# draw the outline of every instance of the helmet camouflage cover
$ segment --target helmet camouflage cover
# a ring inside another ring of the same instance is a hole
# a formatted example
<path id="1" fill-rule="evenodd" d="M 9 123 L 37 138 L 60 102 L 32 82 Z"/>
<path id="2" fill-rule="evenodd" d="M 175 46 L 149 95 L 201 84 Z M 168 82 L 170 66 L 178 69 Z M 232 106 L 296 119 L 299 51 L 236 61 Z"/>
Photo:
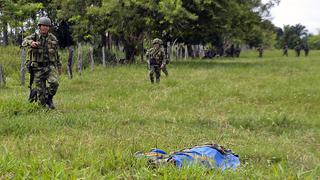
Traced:
<path id="1" fill-rule="evenodd" d="M 42 17 L 39 19 L 38 26 L 41 25 L 51 26 L 51 20 L 47 17 Z"/>
<path id="2" fill-rule="evenodd" d="M 163 41 L 161 39 L 157 38 L 155 38 L 152 42 L 152 44 L 158 44 L 162 45 Z"/>

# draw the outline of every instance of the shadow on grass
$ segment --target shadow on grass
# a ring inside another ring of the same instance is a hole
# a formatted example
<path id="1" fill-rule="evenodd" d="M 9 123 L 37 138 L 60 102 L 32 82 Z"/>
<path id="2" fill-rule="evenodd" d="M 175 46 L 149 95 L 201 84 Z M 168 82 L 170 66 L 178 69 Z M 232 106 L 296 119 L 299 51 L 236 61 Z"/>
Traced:
<path id="1" fill-rule="evenodd" d="M 281 116 L 277 117 L 270 118 L 264 117 L 243 117 L 237 118 L 233 117 L 228 120 L 230 124 L 236 128 L 245 129 L 252 131 L 260 132 L 263 131 L 271 132 L 275 134 L 280 135 L 283 133 L 289 132 L 293 130 L 299 130 L 303 131 L 312 128 L 316 128 L 311 125 L 306 123 L 302 120 L 293 118 L 286 116 Z"/>
<path id="2" fill-rule="evenodd" d="M 241 68 L 254 67 L 258 67 L 263 65 L 262 63 L 257 61 L 248 62 L 238 61 L 237 59 L 231 60 L 233 59 L 224 59 L 222 60 L 204 60 L 186 61 L 176 61 L 172 62 L 172 65 L 175 66 L 182 67 L 186 67 L 198 69 L 219 68 Z"/>

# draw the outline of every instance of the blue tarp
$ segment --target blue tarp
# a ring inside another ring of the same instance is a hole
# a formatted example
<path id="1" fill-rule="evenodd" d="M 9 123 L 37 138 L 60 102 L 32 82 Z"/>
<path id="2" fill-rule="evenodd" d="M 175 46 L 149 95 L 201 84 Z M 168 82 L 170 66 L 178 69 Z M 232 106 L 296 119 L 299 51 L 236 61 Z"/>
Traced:
<path id="1" fill-rule="evenodd" d="M 222 146 L 214 145 L 204 145 L 202 146 L 197 146 L 189 149 L 185 149 L 171 154 L 168 154 L 164 151 L 160 149 L 154 149 L 147 153 L 144 153 L 144 157 L 146 157 L 151 163 L 156 164 L 172 163 L 179 168 L 187 166 L 199 165 L 203 165 L 208 168 L 213 169 L 213 168 L 222 170 L 231 169 L 235 170 L 240 164 L 239 156 L 235 154 L 230 150 L 225 150 Z"/>

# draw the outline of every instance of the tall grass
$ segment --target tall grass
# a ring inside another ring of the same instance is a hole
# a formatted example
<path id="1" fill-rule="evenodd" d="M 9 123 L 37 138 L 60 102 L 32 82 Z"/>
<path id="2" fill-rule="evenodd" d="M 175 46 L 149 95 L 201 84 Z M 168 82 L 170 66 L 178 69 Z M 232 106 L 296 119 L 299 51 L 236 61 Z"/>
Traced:
<path id="1" fill-rule="evenodd" d="M 264 59 L 256 58 L 257 52 L 248 52 L 243 54 L 243 58 L 235 59 L 193 60 L 174 62 L 168 66 L 170 73 L 168 78 L 162 77 L 160 84 L 151 85 L 147 79 L 146 66 L 141 64 L 107 68 L 97 67 L 94 72 L 86 70 L 81 77 L 77 75 L 70 81 L 64 74 L 60 80 L 61 86 L 55 98 L 57 109 L 50 112 L 26 101 L 27 88 L 19 86 L 14 77 L 8 84 L 8 87 L 0 90 L 0 178 L 41 178 L 45 179 L 52 178 L 70 179 L 83 178 L 96 179 L 100 178 L 161 179 L 247 178 L 254 179 L 294 179 L 298 178 L 315 179 L 320 176 L 320 153 L 319 149 L 320 129 L 319 113 L 320 105 L 320 73 L 320 52 L 311 52 L 310 57 L 282 57 L 280 52 L 266 52 Z M 168 166 L 157 168 L 148 167 L 145 161 L 133 158 L 136 151 L 147 151 L 154 147 L 161 148 L 169 152 L 205 142 L 215 142 L 230 148 L 240 155 L 242 165 L 238 170 L 223 172 L 204 169 L 200 167 L 179 169 Z M 6 57 L 19 58 L 9 53 Z M 15 72 L 12 67 L 13 77 Z"/>

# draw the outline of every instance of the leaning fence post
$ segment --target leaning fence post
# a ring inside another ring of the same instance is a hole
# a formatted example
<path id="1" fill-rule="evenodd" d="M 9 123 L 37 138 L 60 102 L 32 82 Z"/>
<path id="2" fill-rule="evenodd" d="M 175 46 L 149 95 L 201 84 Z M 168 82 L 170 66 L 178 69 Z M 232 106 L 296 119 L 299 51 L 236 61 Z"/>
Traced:
<path id="1" fill-rule="evenodd" d="M 23 48 L 21 48 L 21 64 L 20 71 L 21 75 L 20 73 L 21 79 L 21 85 L 24 86 L 25 84 L 25 49 Z"/>
<path id="2" fill-rule="evenodd" d="M 71 46 L 69 48 L 69 53 L 67 66 L 67 70 L 69 79 L 72 79 L 73 77 L 72 67 L 73 65 L 73 60 L 74 48 L 75 47 Z"/>
<path id="3" fill-rule="evenodd" d="M 0 64 L 0 87 L 4 87 L 6 83 L 4 72 L 3 66 Z"/>
<path id="4" fill-rule="evenodd" d="M 77 69 L 80 76 L 82 72 L 82 52 L 81 43 L 78 43 L 78 50 L 77 65 Z"/>

